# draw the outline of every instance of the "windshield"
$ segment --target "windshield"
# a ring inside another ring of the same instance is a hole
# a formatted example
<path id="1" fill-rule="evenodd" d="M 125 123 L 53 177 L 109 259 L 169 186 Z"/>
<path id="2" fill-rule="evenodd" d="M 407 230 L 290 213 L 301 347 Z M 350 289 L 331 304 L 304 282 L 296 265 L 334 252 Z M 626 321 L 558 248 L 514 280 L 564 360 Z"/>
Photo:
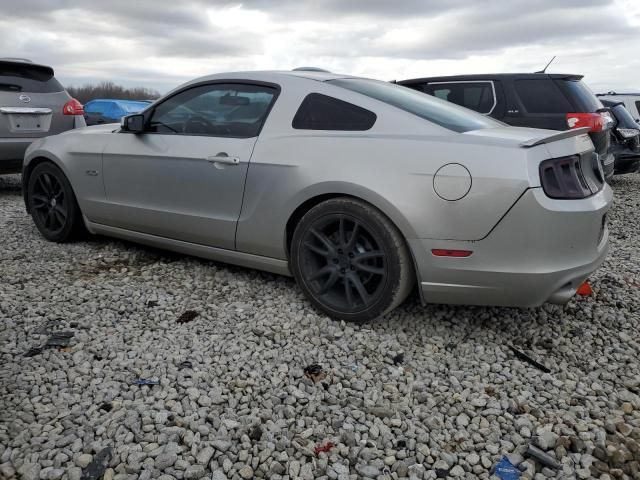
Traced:
<path id="1" fill-rule="evenodd" d="M 353 78 L 355 79 L 341 79 L 329 80 L 328 83 L 365 95 L 398 108 L 453 131 L 461 133 L 469 131 L 503 126 L 502 123 L 468 109 L 400 85 L 374 80 Z"/>

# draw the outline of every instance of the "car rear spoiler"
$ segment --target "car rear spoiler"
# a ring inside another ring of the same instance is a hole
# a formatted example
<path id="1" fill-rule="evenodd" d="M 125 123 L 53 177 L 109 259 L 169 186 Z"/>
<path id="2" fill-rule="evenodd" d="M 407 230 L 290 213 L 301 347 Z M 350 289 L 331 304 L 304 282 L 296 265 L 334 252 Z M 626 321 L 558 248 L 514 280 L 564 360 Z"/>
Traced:
<path id="1" fill-rule="evenodd" d="M 550 143 L 564 139 L 589 133 L 589 127 L 582 127 L 580 128 L 572 129 L 564 131 L 560 131 L 556 133 L 546 136 L 533 138 L 524 142 L 520 143 L 520 147 L 526 148 L 530 148 L 538 145 Z"/>

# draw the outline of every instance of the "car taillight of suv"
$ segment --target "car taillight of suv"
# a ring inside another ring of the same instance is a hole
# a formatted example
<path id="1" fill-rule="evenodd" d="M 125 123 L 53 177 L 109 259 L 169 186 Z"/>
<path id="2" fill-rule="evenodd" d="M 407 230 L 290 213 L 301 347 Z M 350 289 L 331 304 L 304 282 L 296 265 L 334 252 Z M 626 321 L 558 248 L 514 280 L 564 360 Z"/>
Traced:
<path id="1" fill-rule="evenodd" d="M 588 127 L 590 132 L 601 132 L 609 128 L 611 121 L 610 117 L 605 116 L 603 113 L 567 113 L 566 116 L 567 124 L 570 129 Z"/>

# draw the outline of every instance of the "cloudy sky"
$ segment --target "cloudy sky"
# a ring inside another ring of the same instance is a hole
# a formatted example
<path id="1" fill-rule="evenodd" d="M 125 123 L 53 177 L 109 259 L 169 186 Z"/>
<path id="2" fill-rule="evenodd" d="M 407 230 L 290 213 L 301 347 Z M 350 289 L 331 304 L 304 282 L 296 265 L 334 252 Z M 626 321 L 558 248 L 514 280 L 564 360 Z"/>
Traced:
<path id="1" fill-rule="evenodd" d="M 0 56 L 25 57 L 54 67 L 60 80 L 69 86 L 108 79 L 128 86 L 147 86 L 164 92 L 190 78 L 216 72 L 253 69 L 289 69 L 300 66 L 319 66 L 333 71 L 368 76 L 387 80 L 446 74 L 531 71 L 541 69 L 554 54 L 558 56 L 549 72 L 583 73 L 593 90 L 626 89 L 640 90 L 640 0 L 491 0 L 471 2 L 467 0 L 55 0 L 0 0 Z"/>

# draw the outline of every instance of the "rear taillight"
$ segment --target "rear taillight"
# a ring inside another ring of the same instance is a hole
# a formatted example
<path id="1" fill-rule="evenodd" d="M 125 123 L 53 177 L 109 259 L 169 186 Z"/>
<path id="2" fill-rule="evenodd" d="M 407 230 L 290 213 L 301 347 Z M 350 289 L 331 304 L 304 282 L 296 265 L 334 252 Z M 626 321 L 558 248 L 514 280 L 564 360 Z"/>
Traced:
<path id="1" fill-rule="evenodd" d="M 83 105 L 77 100 L 73 98 L 64 104 L 63 109 L 63 115 L 84 115 Z"/>
<path id="2" fill-rule="evenodd" d="M 570 129 L 588 127 L 590 132 L 600 132 L 606 130 L 609 125 L 609 119 L 600 113 L 567 113 L 566 118 L 567 124 Z"/>
<path id="3" fill-rule="evenodd" d="M 548 197 L 556 199 L 579 199 L 588 197 L 598 192 L 602 187 L 604 180 L 600 164 L 597 155 L 592 154 L 576 155 L 546 160 L 540 163 L 539 171 L 543 190 Z"/>

